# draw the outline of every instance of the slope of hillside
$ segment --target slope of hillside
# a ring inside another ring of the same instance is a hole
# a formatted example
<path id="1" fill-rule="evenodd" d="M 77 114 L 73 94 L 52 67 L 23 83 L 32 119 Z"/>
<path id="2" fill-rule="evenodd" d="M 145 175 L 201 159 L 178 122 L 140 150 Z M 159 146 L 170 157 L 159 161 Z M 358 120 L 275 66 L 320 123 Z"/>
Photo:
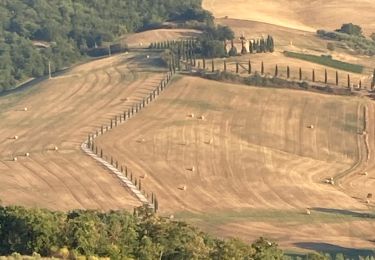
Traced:
<path id="1" fill-rule="evenodd" d="M 148 64 L 154 60 L 152 56 L 146 63 L 145 55 L 128 54 L 95 61 L 74 68 L 70 72 L 42 83 L 24 92 L 0 97 L 0 118 L 2 126 L 0 132 L 0 200 L 6 204 L 17 204 L 63 210 L 78 208 L 113 209 L 122 208 L 131 208 L 140 204 L 126 189 L 117 178 L 113 176 L 80 150 L 80 145 L 90 132 L 98 128 L 103 124 L 107 124 L 112 114 L 126 109 L 135 101 L 142 98 L 148 88 L 152 89 L 159 81 L 162 76 L 161 71 L 155 71 Z M 54 146 L 58 146 L 58 151 L 54 151 Z M 18 161 L 12 161 L 16 156 Z M 25 158 L 26 153 L 31 155 Z M 18 136 L 17 141 L 13 136 Z"/>
<path id="2" fill-rule="evenodd" d="M 245 0 L 235 0 L 230 2 L 222 0 L 203 0 L 203 7 L 213 12 L 215 17 L 220 18 L 226 16 L 232 18 L 264 22 L 300 30 L 313 32 L 320 28 L 333 29 L 339 28 L 341 24 L 351 22 L 361 25 L 367 34 L 375 32 L 375 24 L 373 21 L 375 7 L 372 0 L 359 0 L 355 1 L 345 0 L 316 0 L 312 1 L 302 0 L 273 0 L 267 1 Z"/>
<path id="3" fill-rule="evenodd" d="M 205 228 L 220 233 L 222 222 L 226 215 L 239 213 L 239 217 L 225 221 L 226 225 L 222 227 L 224 235 L 237 235 L 236 231 L 229 232 L 227 228 L 230 223 L 234 224 L 240 219 L 249 226 L 253 226 L 246 222 L 254 214 L 259 216 L 270 210 L 276 210 L 271 223 L 291 211 L 293 216 L 288 220 L 298 226 L 308 220 L 303 217 L 306 208 L 342 209 L 347 211 L 358 210 L 367 210 L 366 206 L 330 185 L 324 184 L 323 180 L 346 170 L 356 163 L 360 149 L 357 134 L 363 128 L 364 120 L 362 112 L 366 102 L 356 98 L 346 98 L 286 90 L 252 88 L 244 86 L 218 83 L 197 78 L 183 77 L 173 83 L 165 93 L 128 123 L 117 128 L 110 133 L 98 139 L 99 146 L 113 154 L 117 154 L 119 161 L 130 168 L 136 176 L 148 176 L 141 181 L 144 189 L 153 191 L 157 194 L 162 214 L 181 214 L 182 218 L 190 218 L 199 223 Z M 346 221 L 339 216 L 332 216 L 329 221 Z M 296 239 L 296 234 L 289 237 L 288 243 Z M 293 232 L 290 227 L 283 230 Z M 247 210 L 255 210 L 248 215 Z M 307 128 L 314 124 L 314 129 Z M 188 212 L 197 215 L 189 216 Z M 321 214 L 316 213 L 319 220 Z M 250 230 L 247 238 L 251 237 Z"/>

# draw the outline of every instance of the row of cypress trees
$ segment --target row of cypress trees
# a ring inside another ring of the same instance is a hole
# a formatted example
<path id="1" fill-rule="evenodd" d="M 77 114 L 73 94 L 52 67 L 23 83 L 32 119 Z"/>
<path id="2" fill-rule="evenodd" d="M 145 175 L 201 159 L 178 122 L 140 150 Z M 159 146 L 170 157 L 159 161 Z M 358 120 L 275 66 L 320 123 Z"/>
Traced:
<path id="1" fill-rule="evenodd" d="M 178 56 L 183 56 L 186 52 L 198 53 L 202 56 L 202 47 L 199 40 L 193 39 L 187 39 L 187 40 L 155 42 L 150 44 L 149 49 L 155 49 L 162 50 L 169 49 L 176 53 L 181 54 Z M 243 54 L 251 53 L 252 54 L 257 53 L 261 53 L 274 52 L 275 46 L 274 40 L 272 36 L 268 35 L 266 39 L 262 37 L 262 38 L 250 40 L 248 42 L 248 46 L 246 46 L 246 39 L 243 37 L 241 37 L 241 42 L 242 48 L 240 53 Z M 223 42 L 224 48 L 224 52 L 225 56 L 237 56 L 238 52 L 233 40 L 231 40 L 231 46 L 228 52 L 228 42 L 226 41 Z"/>

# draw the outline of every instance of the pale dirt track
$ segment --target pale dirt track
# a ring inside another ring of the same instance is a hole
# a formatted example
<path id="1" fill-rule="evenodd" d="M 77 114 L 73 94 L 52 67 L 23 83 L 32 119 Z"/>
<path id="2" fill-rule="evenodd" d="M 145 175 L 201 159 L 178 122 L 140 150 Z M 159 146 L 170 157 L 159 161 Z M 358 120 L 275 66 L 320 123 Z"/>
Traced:
<path id="1" fill-rule="evenodd" d="M 194 222 L 202 215 L 219 212 L 201 226 L 207 229 L 212 224 L 218 233 L 223 228 L 225 236 L 235 235 L 244 235 L 238 230 L 230 227 L 225 230 L 226 225 L 215 225 L 215 219 L 228 212 L 240 212 L 247 209 L 258 211 L 268 210 L 291 211 L 303 215 L 306 208 L 338 209 L 352 211 L 360 211 L 369 209 L 364 203 L 350 196 L 333 186 L 322 183 L 323 179 L 341 173 L 355 165 L 358 159 L 360 146 L 357 132 L 363 130 L 364 118 L 360 112 L 366 103 L 364 99 L 329 96 L 298 91 L 254 88 L 220 83 L 196 78 L 184 77 L 171 85 L 167 91 L 129 123 L 116 128 L 110 133 L 98 139 L 98 144 L 111 154 L 117 154 L 119 161 L 130 168 L 138 177 L 147 173 L 147 178 L 142 181 L 145 190 L 157 193 L 162 214 L 178 214 L 182 212 L 191 212 L 198 215 Z M 365 231 L 360 238 L 354 237 L 337 239 L 337 244 L 347 244 L 346 238 L 364 246 L 368 245 L 367 241 L 372 235 Z M 243 236 L 249 238 L 260 235 L 250 231 L 259 224 L 255 222 L 249 223 L 243 219 L 250 232 Z M 290 245 L 299 234 L 295 233 L 285 243 Z M 283 230 L 293 234 L 295 226 L 288 226 Z M 338 237 L 346 229 L 337 229 Z M 206 120 L 197 120 L 199 115 L 204 115 Z M 316 127 L 313 130 L 306 127 L 312 124 Z M 178 189 L 186 184 L 186 191 Z M 195 118 L 187 117 L 194 112 Z M 237 222 L 229 221 L 228 226 Z M 272 228 L 264 233 L 272 233 Z M 194 172 L 188 169 L 194 166 Z M 296 226 L 303 225 L 297 221 Z"/>
<path id="2" fill-rule="evenodd" d="M 338 29 L 342 24 L 351 22 L 362 26 L 368 35 L 375 31 L 375 23 L 373 22 L 375 7 L 372 0 L 358 0 L 354 1 L 346 0 L 316 0 L 312 1 L 302 0 L 270 0 L 266 1 L 246 0 L 235 0 L 230 2 L 222 0 L 204 0 L 203 3 L 204 8 L 209 10 L 213 13 L 215 17 L 219 18 L 227 16 L 231 18 L 264 22 L 281 26 L 306 31 L 315 31 L 318 29 Z"/>
<path id="3" fill-rule="evenodd" d="M 5 204 L 12 204 L 43 207 L 61 210 L 80 208 L 108 209 L 131 208 L 140 204 L 126 189 L 116 177 L 111 174 L 80 150 L 80 145 L 88 135 L 103 124 L 107 124 L 114 114 L 125 110 L 133 103 L 158 84 L 162 76 L 161 72 L 147 72 L 145 55 L 136 58 L 132 55 L 121 55 L 101 60 L 93 61 L 75 68 L 67 74 L 45 82 L 22 93 L 0 97 L 0 117 L 1 121 L 0 136 L 0 199 Z M 17 162 L 11 161 L 14 156 L 19 157 Z M 30 158 L 25 158 L 24 153 L 30 153 Z M 18 140 L 10 139 L 15 135 L 19 136 Z M 25 107 L 29 108 L 27 112 L 21 110 Z M 55 144 L 59 150 L 53 151 Z M 141 74 L 139 70 L 146 71 Z"/>

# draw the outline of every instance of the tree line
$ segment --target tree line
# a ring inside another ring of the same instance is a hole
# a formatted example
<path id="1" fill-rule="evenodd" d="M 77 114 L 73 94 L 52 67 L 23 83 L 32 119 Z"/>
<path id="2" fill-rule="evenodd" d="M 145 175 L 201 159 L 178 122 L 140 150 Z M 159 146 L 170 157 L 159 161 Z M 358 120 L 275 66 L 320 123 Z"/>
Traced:
<path id="1" fill-rule="evenodd" d="M 166 0 L 162 1 L 146 0 L 113 0 L 99 1 L 77 0 L 66 1 L 54 0 L 1 0 L 0 8 L 0 90 L 11 88 L 19 82 L 31 77 L 37 77 L 48 74 L 48 62 L 51 61 L 52 72 L 70 65 L 83 57 L 89 50 L 107 43 L 115 41 L 117 37 L 126 33 L 139 31 L 161 25 L 164 21 L 191 19 L 201 22 L 212 23 L 212 15 L 201 8 L 201 0 Z"/>
<path id="2" fill-rule="evenodd" d="M 113 259 L 140 259 L 144 260 L 165 259 L 260 259 L 282 259 L 283 254 L 276 244 L 263 238 L 259 239 L 252 244 L 248 244 L 237 239 L 222 240 L 211 236 L 183 222 L 157 216 L 146 208 L 137 208 L 133 214 L 125 211 L 115 211 L 107 212 L 76 210 L 67 213 L 51 211 L 43 209 L 28 209 L 17 206 L 4 207 L 0 206 L 0 255 L 9 255 L 15 252 L 25 255 L 31 255 L 35 252 L 45 256 L 53 256 L 68 259 L 75 259 L 80 256 L 90 256 L 109 257 Z"/>
<path id="3" fill-rule="evenodd" d="M 305 255 L 297 254 L 285 254 L 279 249 L 277 244 L 264 238 L 260 238 L 250 244 L 237 239 L 221 239 L 213 237 L 186 223 L 157 215 L 145 207 L 136 208 L 133 213 L 122 210 L 106 212 L 91 210 L 75 210 L 68 212 L 60 212 L 43 209 L 30 209 L 19 206 L 0 206 L 0 256 L 12 255 L 17 259 L 21 259 L 20 255 L 33 255 L 36 259 L 40 259 L 40 255 L 46 257 L 56 257 L 66 259 L 98 259 L 94 257 L 109 257 L 110 259 L 175 260 L 205 259 L 222 260 L 236 259 L 269 260 L 332 260 L 359 259 L 350 255 L 345 255 L 339 252 L 328 254 L 310 253 Z M 368 250 L 367 255 L 360 259 L 373 260 L 372 253 Z"/>
<path id="4" fill-rule="evenodd" d="M 174 41 L 152 42 L 149 47 L 151 49 L 159 49 L 170 50 L 169 54 L 177 56 L 176 61 L 181 60 L 189 60 L 197 58 L 208 58 L 225 57 L 236 56 L 251 53 L 251 54 L 258 53 L 274 52 L 275 46 L 274 40 L 272 36 L 268 35 L 266 39 L 263 38 L 246 41 L 245 38 L 241 37 L 241 43 L 242 47 L 241 52 L 238 52 L 234 42 L 234 35 L 230 28 L 223 26 L 218 26 L 216 30 L 220 32 L 216 37 L 218 38 L 207 38 L 207 36 L 189 39 Z M 228 40 L 230 43 L 230 48 L 228 48 Z"/>
<path id="5" fill-rule="evenodd" d="M 357 54 L 372 56 L 375 56 L 375 33 L 371 34 L 370 38 L 364 37 L 361 26 L 350 23 L 342 25 L 340 29 L 333 31 L 318 30 L 316 34 L 322 38 L 341 42 L 351 51 L 355 50 L 353 51 Z M 334 50 L 334 46 L 331 42 L 326 46 L 330 51 Z"/>

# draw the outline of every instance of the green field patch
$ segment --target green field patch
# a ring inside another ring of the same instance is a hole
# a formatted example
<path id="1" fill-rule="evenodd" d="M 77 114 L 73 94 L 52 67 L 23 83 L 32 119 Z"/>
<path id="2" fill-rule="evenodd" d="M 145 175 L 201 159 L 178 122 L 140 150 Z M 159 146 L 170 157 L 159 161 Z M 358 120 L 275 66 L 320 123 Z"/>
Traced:
<path id="1" fill-rule="evenodd" d="M 307 54 L 293 52 L 285 51 L 284 54 L 287 57 L 294 58 L 326 66 L 334 68 L 345 71 L 356 73 L 362 73 L 364 68 L 362 65 L 348 63 L 333 59 L 331 56 L 322 55 L 322 56 Z"/>
<path id="2" fill-rule="evenodd" d="M 307 215 L 306 212 L 290 210 L 268 210 L 248 209 L 238 210 L 239 211 L 231 210 L 214 211 L 200 214 L 201 213 L 194 213 L 185 211 L 176 213 L 175 216 L 178 219 L 197 224 L 212 225 L 223 225 L 232 223 L 247 222 L 257 222 L 280 223 L 293 223 L 297 224 L 322 223 L 333 223 L 351 221 L 363 219 L 375 219 L 374 213 L 368 213 L 354 212 L 347 210 L 325 209 L 311 209 L 311 215 Z"/>

